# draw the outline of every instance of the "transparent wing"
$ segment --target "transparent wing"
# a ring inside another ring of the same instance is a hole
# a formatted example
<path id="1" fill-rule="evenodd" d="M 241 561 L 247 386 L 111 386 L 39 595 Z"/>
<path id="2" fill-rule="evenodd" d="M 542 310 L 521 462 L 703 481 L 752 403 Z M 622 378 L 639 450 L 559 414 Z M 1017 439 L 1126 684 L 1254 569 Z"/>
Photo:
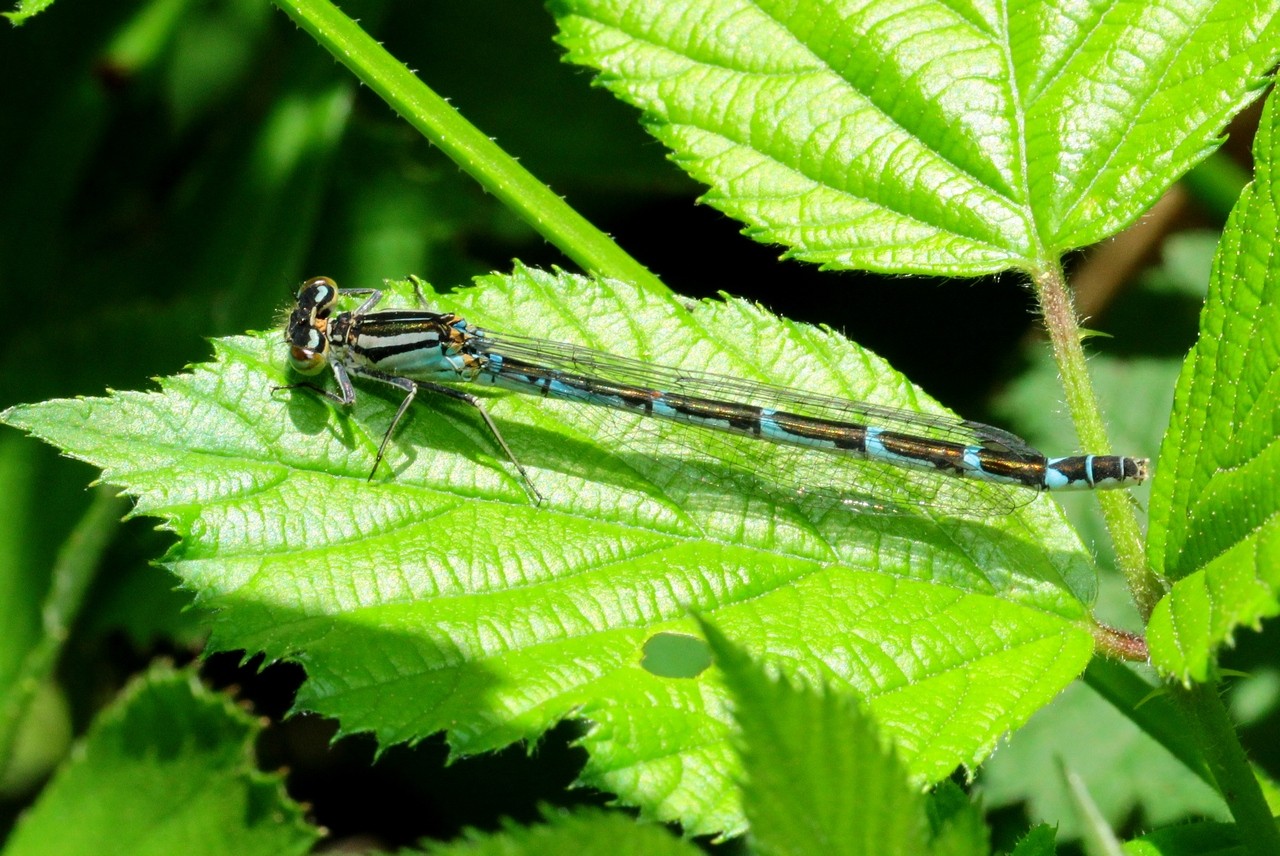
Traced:
<path id="1" fill-rule="evenodd" d="M 964 445 L 979 445 L 1040 461 L 1045 456 L 1018 436 L 997 427 L 939 414 L 930 414 L 811 393 L 775 385 L 711 373 L 652 364 L 580 346 L 479 329 L 474 340 L 478 351 L 515 357 L 556 371 L 577 374 L 659 391 L 760 406 L 818 418 L 857 423 Z"/>
<path id="2" fill-rule="evenodd" d="M 784 501 L 802 500 L 806 507 L 845 508 L 851 511 L 893 514 L 929 508 L 963 516 L 1006 514 L 1032 501 L 1038 493 L 1025 488 L 961 478 L 802 447 L 763 442 L 709 428 L 640 417 L 596 406 L 573 404 L 603 435 L 641 454 L 633 468 L 649 470 L 651 478 L 667 482 L 676 470 L 703 482 L 740 482 Z M 478 353 L 503 355 L 553 371 L 646 389 L 786 411 L 804 416 L 868 426 L 966 446 L 981 446 L 1032 461 L 1042 461 L 1045 456 L 1016 435 L 992 426 L 941 415 L 926 414 L 823 395 L 728 376 L 651 364 L 580 346 L 477 329 L 472 343 Z"/>

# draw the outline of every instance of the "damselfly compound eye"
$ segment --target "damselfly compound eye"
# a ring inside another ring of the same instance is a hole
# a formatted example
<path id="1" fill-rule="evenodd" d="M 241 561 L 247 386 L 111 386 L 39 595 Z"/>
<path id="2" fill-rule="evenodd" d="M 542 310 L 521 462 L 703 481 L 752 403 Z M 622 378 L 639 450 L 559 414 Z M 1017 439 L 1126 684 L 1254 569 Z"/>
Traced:
<path id="1" fill-rule="evenodd" d="M 325 276 L 307 281 L 299 291 L 295 308 L 291 314 L 285 330 L 285 341 L 290 347 L 290 361 L 295 371 L 305 375 L 313 375 L 321 371 L 327 364 L 329 312 L 338 294 L 336 284 Z"/>
<path id="2" fill-rule="evenodd" d="M 326 367 L 327 357 L 323 350 L 312 350 L 294 345 L 290 349 L 290 361 L 293 369 L 297 372 L 304 375 L 313 375 L 318 373 Z"/>
<path id="3" fill-rule="evenodd" d="M 300 288 L 297 295 L 297 301 L 298 309 L 308 310 L 313 316 L 322 318 L 327 317 L 334 303 L 339 295 L 339 290 L 335 281 L 330 278 L 321 276 L 307 280 Z"/>

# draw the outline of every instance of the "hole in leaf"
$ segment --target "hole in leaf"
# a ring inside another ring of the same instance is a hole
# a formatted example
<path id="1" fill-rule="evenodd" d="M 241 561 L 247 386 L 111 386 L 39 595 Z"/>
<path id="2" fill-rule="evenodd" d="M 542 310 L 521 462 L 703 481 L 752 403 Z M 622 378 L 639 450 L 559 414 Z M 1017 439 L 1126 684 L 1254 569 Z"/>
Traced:
<path id="1" fill-rule="evenodd" d="M 700 638 L 686 634 L 663 632 L 650 637 L 644 645 L 644 655 L 641 664 L 645 670 L 656 676 L 670 678 L 695 678 L 712 664 L 712 656 L 708 645 Z"/>

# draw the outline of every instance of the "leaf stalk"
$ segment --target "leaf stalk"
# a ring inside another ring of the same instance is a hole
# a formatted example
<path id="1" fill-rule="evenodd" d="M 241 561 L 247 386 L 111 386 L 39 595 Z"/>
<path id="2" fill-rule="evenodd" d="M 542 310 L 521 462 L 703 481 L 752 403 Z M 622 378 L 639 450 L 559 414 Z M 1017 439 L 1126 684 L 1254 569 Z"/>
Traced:
<path id="1" fill-rule="evenodd" d="M 1235 821 L 1240 843 L 1246 852 L 1258 856 L 1280 853 L 1280 832 L 1236 733 L 1230 717 L 1217 691 L 1217 681 L 1184 687 L 1176 685 L 1172 691 L 1199 728 L 1201 748 L 1217 786 Z"/>
<path id="2" fill-rule="evenodd" d="M 1033 273 L 1032 278 L 1055 360 L 1063 383 L 1065 398 L 1082 446 L 1098 454 L 1110 454 L 1111 448 L 1102 419 L 1100 407 L 1088 375 L 1080 328 L 1073 301 L 1061 264 L 1055 260 Z M 1165 590 L 1159 579 L 1150 569 L 1146 560 L 1142 534 L 1131 497 L 1127 493 L 1100 491 L 1098 497 L 1105 523 L 1113 541 L 1118 566 L 1124 575 L 1145 624 Z"/>

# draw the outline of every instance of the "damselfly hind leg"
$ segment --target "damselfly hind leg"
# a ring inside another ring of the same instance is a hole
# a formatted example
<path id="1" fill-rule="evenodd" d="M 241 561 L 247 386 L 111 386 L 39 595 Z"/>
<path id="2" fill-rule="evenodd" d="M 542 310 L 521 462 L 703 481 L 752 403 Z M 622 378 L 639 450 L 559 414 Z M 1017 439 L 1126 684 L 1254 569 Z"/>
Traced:
<path id="1" fill-rule="evenodd" d="M 368 374 L 368 376 L 381 380 L 406 392 L 406 395 L 396 412 L 379 445 L 373 466 L 368 477 L 368 481 L 372 481 L 384 456 L 386 448 L 398 424 L 417 394 L 417 386 L 412 380 L 395 376 Z"/>
<path id="2" fill-rule="evenodd" d="M 463 402 L 473 407 L 480 415 L 493 438 L 520 475 L 526 491 L 537 506 L 544 500 L 526 470 L 514 454 L 480 400 L 477 396 L 448 386 L 419 380 L 417 386 L 430 392 L 441 394 Z"/>
<path id="3" fill-rule="evenodd" d="M 514 454 L 480 400 L 477 396 L 445 385 L 424 381 L 416 381 L 403 377 L 361 369 L 359 376 L 378 380 L 405 391 L 406 395 L 399 407 L 381 441 L 369 479 L 372 480 L 384 456 L 386 448 L 400 421 L 405 415 L 419 390 L 440 394 L 463 402 L 473 407 L 479 413 L 490 433 L 519 474 L 526 491 L 535 504 L 541 504 L 543 499 L 526 470 Z"/>
<path id="4" fill-rule="evenodd" d="M 312 391 L 321 395 L 337 403 L 345 406 L 349 405 L 353 402 L 345 399 L 340 395 L 332 392 L 314 384 L 307 382 L 301 382 L 280 386 L 274 386 L 270 388 L 273 394 L 277 392 L 298 389 L 304 389 Z"/>

